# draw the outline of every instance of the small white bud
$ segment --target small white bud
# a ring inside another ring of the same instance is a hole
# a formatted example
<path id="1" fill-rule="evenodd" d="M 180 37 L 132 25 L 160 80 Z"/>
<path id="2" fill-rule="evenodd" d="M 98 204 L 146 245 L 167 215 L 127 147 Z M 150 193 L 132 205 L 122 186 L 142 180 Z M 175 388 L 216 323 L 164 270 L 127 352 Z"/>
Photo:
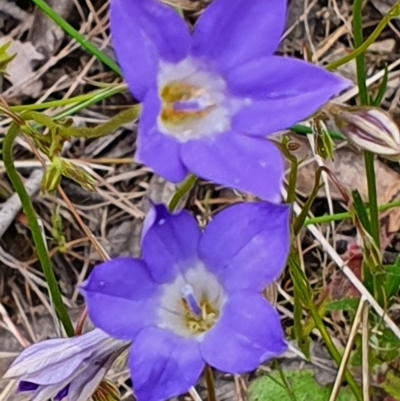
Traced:
<path id="1" fill-rule="evenodd" d="M 398 125 L 388 113 L 378 108 L 370 107 L 348 107 L 331 104 L 327 108 L 327 112 L 334 120 L 337 130 L 347 138 L 351 142 L 362 149 L 367 150 L 376 154 L 390 158 L 396 159 L 400 159 L 400 133 Z"/>

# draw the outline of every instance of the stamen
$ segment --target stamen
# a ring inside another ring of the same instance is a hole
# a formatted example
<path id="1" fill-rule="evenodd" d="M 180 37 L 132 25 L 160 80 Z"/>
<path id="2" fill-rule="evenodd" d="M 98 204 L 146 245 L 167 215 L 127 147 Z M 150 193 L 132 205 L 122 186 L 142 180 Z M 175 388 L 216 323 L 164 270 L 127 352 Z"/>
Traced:
<path id="1" fill-rule="evenodd" d="M 181 101 L 182 102 L 176 102 L 173 104 L 173 108 L 175 111 L 182 112 L 198 112 L 203 110 L 205 108 L 197 101 L 189 101 L 185 102 Z"/>
<path id="2" fill-rule="evenodd" d="M 195 96 L 187 99 L 183 98 L 181 100 L 173 102 L 173 109 L 176 111 L 194 112 L 195 113 L 205 111 L 214 105 L 213 101 L 208 93 L 200 93 Z"/>
<path id="3" fill-rule="evenodd" d="M 187 129 L 186 124 L 195 123 L 209 114 L 216 105 L 211 96 L 205 89 L 180 82 L 172 81 L 163 88 L 160 94 L 162 102 L 161 121 L 167 126 L 169 130 L 174 129 L 178 129 L 180 134 L 184 133 Z"/>
<path id="4" fill-rule="evenodd" d="M 191 313 L 196 317 L 201 318 L 202 316 L 202 310 L 197 299 L 194 293 L 193 288 L 190 284 L 186 284 L 181 290 L 182 296 L 183 294 L 183 299 L 188 307 Z"/>

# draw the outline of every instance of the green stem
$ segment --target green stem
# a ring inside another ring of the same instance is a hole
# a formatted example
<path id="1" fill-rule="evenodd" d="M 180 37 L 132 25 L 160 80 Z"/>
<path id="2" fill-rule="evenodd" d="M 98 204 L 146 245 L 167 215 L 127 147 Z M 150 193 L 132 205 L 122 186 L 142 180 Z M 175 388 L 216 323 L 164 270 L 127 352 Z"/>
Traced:
<path id="1" fill-rule="evenodd" d="M 283 385 L 289 397 L 292 401 L 297 401 L 296 395 L 292 387 L 286 377 L 285 374 L 278 361 L 275 360 L 272 366 L 277 370 L 280 377 Z"/>
<path id="2" fill-rule="evenodd" d="M 329 223 L 334 221 L 338 221 L 352 218 L 352 215 L 348 212 L 342 212 L 344 213 L 339 213 L 331 215 L 328 215 L 310 218 L 306 219 L 303 225 L 304 226 L 310 225 L 313 224 L 320 224 Z M 391 209 L 396 207 L 400 207 L 400 201 L 398 200 L 399 201 L 394 201 L 378 207 L 378 212 L 383 212 Z M 369 210 L 368 207 L 367 210 Z"/>
<path id="3" fill-rule="evenodd" d="M 212 370 L 210 366 L 206 365 L 204 372 L 206 384 L 208 392 L 208 401 L 217 401 L 215 390 L 215 384 Z"/>
<path id="4" fill-rule="evenodd" d="M 378 248 L 380 248 L 379 217 L 377 199 L 376 181 L 374 163 L 374 155 L 368 151 L 364 152 L 364 157 L 368 190 L 368 194 L 370 211 L 371 235 L 375 242 Z M 356 57 L 357 79 L 360 101 L 361 105 L 369 105 L 369 99 L 366 81 L 365 64 L 364 55 L 362 53 Z M 360 47 L 363 42 L 362 11 L 363 0 L 355 0 L 353 7 L 353 29 L 354 43 L 356 48 Z"/>
<path id="5" fill-rule="evenodd" d="M 338 367 L 340 366 L 342 357 L 332 340 L 326 328 L 323 323 L 322 319 L 318 312 L 318 310 L 313 302 L 310 302 L 308 306 L 309 306 L 310 313 L 314 321 L 316 327 L 319 331 L 327 348 L 329 353 L 334 360 Z M 358 401 L 362 401 L 363 399 L 361 392 L 359 387 L 350 373 L 346 368 L 344 376 L 354 395 Z"/>
<path id="6" fill-rule="evenodd" d="M 195 184 L 197 180 L 197 177 L 193 175 L 189 175 L 189 176 L 177 190 L 169 203 L 168 208 L 171 213 L 175 211 L 181 199 L 192 189 Z"/>
<path id="7" fill-rule="evenodd" d="M 105 91 L 92 96 L 92 98 L 72 106 L 69 108 L 55 115 L 53 118 L 60 119 L 73 115 L 84 109 L 93 105 L 114 95 L 121 92 L 120 88 L 110 88 Z"/>
<path id="8" fill-rule="evenodd" d="M 359 93 L 360 101 L 362 105 L 368 105 L 369 102 L 366 82 L 365 65 L 365 61 L 364 56 L 365 55 L 361 54 L 356 57 L 357 81 L 359 89 Z M 361 46 L 363 42 L 362 12 L 362 8 L 363 0 L 354 0 L 353 11 L 353 32 L 355 48 Z"/>
<path id="9" fill-rule="evenodd" d="M 371 235 L 375 242 L 376 246 L 380 249 L 380 236 L 379 213 L 377 195 L 376 180 L 374 164 L 374 154 L 366 151 L 364 155 L 367 182 L 368 186 L 369 208 L 370 212 L 370 217 Z"/>
<path id="10" fill-rule="evenodd" d="M 290 128 L 291 131 L 304 135 L 307 134 L 313 134 L 313 130 L 309 127 L 301 125 L 295 125 Z M 345 138 L 339 133 L 331 131 L 328 131 L 329 136 L 333 139 L 336 140 L 344 140 Z"/>
<path id="11" fill-rule="evenodd" d="M 300 232 L 304 225 L 304 223 L 313 203 L 317 196 L 320 188 L 320 179 L 322 172 L 321 168 L 317 168 L 315 175 L 315 181 L 313 189 L 302 209 L 301 213 L 298 216 L 293 223 L 293 233 L 296 237 Z"/>
<path id="12" fill-rule="evenodd" d="M 28 111 L 43 110 L 53 108 L 66 106 L 73 105 L 89 101 L 94 98 L 100 97 L 101 98 L 104 96 L 108 97 L 114 94 L 120 93 L 126 90 L 125 87 L 119 86 L 115 87 L 110 87 L 98 90 L 82 95 L 66 99 L 55 100 L 46 102 L 26 105 L 22 105 L 12 106 L 9 108 L 14 112 L 19 113 Z"/>
<path id="13" fill-rule="evenodd" d="M 32 0 L 36 5 L 43 12 L 71 37 L 77 41 L 86 51 L 94 56 L 105 65 L 118 75 L 121 75 L 121 72 L 119 68 L 116 63 L 95 46 L 93 45 L 86 39 L 76 30 L 67 22 L 52 9 L 44 0 Z"/>
<path id="14" fill-rule="evenodd" d="M 334 70 L 343 65 L 349 62 L 355 58 L 363 54 L 377 39 L 383 30 L 389 23 L 392 19 L 398 16 L 400 6 L 397 4 L 392 7 L 388 14 L 384 16 L 370 36 L 366 39 L 364 43 L 361 40 L 360 44 L 356 44 L 357 48 L 352 51 L 351 53 L 340 59 L 332 62 L 327 65 L 326 69 L 330 70 Z M 354 9 L 356 9 L 356 5 L 354 3 Z"/>
<path id="15" fill-rule="evenodd" d="M 287 196 L 286 203 L 291 204 L 295 202 L 296 200 L 296 188 L 298 172 L 298 163 L 296 158 L 292 158 L 295 160 L 291 160 L 291 165 L 288 179 Z"/>
<path id="16" fill-rule="evenodd" d="M 324 341 L 329 353 L 339 367 L 342 359 L 341 355 L 332 340 L 315 305 L 309 283 L 304 273 L 301 269 L 298 255 L 292 250 L 288 260 L 289 270 L 293 280 L 294 285 L 297 287 L 299 296 L 306 307 L 309 311 L 316 327 L 319 331 L 323 340 Z M 344 375 L 345 378 L 357 400 L 362 401 L 362 395 L 360 389 L 348 369 L 346 369 Z"/>
<path id="17" fill-rule="evenodd" d="M 12 123 L 3 143 L 3 156 L 5 168 L 8 176 L 21 201 L 23 210 L 28 220 L 36 250 L 49 290 L 51 298 L 55 308 L 58 317 L 62 323 L 66 333 L 70 337 L 74 335 L 74 329 L 62 299 L 60 291 L 54 273 L 45 243 L 44 242 L 41 230 L 37 220 L 37 217 L 30 198 L 22 182 L 14 165 L 12 152 L 15 139 L 19 132 L 19 127 L 14 123 Z"/>

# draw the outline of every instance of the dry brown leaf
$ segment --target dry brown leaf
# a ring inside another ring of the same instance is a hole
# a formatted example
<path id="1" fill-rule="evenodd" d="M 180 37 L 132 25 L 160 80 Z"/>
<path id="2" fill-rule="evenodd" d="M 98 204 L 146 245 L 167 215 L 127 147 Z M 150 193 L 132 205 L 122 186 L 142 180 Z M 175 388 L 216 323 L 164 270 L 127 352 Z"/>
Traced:
<path id="1" fill-rule="evenodd" d="M 42 88 L 42 82 L 40 81 L 30 82 L 29 85 L 23 85 L 23 83 L 29 75 L 33 73 L 32 61 L 44 59 L 43 57 L 30 42 L 22 42 L 18 40 L 14 40 L 6 36 L 0 38 L 0 46 L 5 44 L 11 42 L 10 48 L 7 50 L 9 55 L 17 54 L 15 58 L 9 65 L 7 69 L 8 74 L 7 79 L 14 86 L 21 85 L 19 89 L 19 93 L 26 96 L 37 98 Z"/>
<path id="2" fill-rule="evenodd" d="M 379 12 L 384 16 L 390 11 L 391 7 L 393 7 L 397 2 L 397 0 L 371 0 L 372 3 Z"/>
<path id="3" fill-rule="evenodd" d="M 37 7 L 34 14 L 34 20 L 31 27 L 28 38 L 40 53 L 44 56 L 45 60 L 48 60 L 59 48 L 65 35 L 61 28 L 51 20 Z M 74 2 L 70 0 L 47 0 L 48 5 L 60 16 L 66 20 L 74 7 Z"/>
<path id="4" fill-rule="evenodd" d="M 334 161 L 325 161 L 324 163 L 332 172 L 340 183 L 348 193 L 357 189 L 365 202 L 368 198 L 368 193 L 364 162 L 363 155 L 347 146 L 335 150 Z M 375 165 L 378 199 L 378 204 L 381 205 L 400 199 L 400 175 L 376 158 Z M 314 183 L 315 172 L 318 167 L 317 161 L 314 161 L 299 168 L 297 183 L 297 191 L 304 196 L 308 196 L 311 193 Z M 389 236 L 399 230 L 400 226 L 400 208 L 395 208 L 381 214 L 381 224 L 385 230 L 385 234 Z M 312 158 L 312 152 L 307 138 L 293 134 L 289 134 L 290 140 L 298 144 L 299 148 L 293 153 L 299 160 Z M 337 188 L 333 184 L 330 186 L 332 198 L 341 202 L 343 199 Z M 318 196 L 325 197 L 325 189 L 321 188 Z"/>
<path id="5" fill-rule="evenodd" d="M 109 253 L 111 257 L 120 256 L 130 256 L 139 257 L 141 252 L 140 249 L 140 241 L 143 223 L 143 219 L 129 219 L 116 226 L 111 228 L 107 236 L 108 243 L 103 245 L 108 253 Z M 147 192 L 147 196 L 142 199 L 138 205 L 145 215 L 150 207 L 149 199 L 150 200 L 155 203 L 161 203 L 168 204 L 173 195 L 178 187 L 176 184 L 171 183 L 154 174 L 149 183 L 149 187 Z M 188 193 L 181 201 L 178 207 L 179 208 L 183 207 L 188 197 Z M 90 257 L 94 260 L 98 257 L 94 254 Z"/>

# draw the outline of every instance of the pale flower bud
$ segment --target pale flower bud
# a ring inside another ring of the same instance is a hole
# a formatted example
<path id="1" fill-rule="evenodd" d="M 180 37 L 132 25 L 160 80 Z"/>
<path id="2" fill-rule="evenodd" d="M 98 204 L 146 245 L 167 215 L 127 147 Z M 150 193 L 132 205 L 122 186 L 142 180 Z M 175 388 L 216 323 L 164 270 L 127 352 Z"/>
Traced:
<path id="1" fill-rule="evenodd" d="M 73 401 L 86 401 L 94 394 L 109 401 L 115 401 L 117 397 L 117 391 L 111 384 L 102 380 L 118 356 L 130 346 L 128 342 L 112 338 L 99 329 L 95 329 L 78 337 L 52 339 L 37 343 L 27 348 L 17 357 L 3 377 L 4 379 L 15 378 L 18 382 L 18 392 L 32 393 L 32 401 L 46 401 L 50 398 L 59 401 L 66 399 Z"/>
<path id="2" fill-rule="evenodd" d="M 362 149 L 390 158 L 400 159 L 400 132 L 398 126 L 388 113 L 380 109 L 372 107 L 347 107 L 330 104 L 326 110 L 331 117 L 333 117 L 337 130 L 347 138 L 348 140 Z"/>

